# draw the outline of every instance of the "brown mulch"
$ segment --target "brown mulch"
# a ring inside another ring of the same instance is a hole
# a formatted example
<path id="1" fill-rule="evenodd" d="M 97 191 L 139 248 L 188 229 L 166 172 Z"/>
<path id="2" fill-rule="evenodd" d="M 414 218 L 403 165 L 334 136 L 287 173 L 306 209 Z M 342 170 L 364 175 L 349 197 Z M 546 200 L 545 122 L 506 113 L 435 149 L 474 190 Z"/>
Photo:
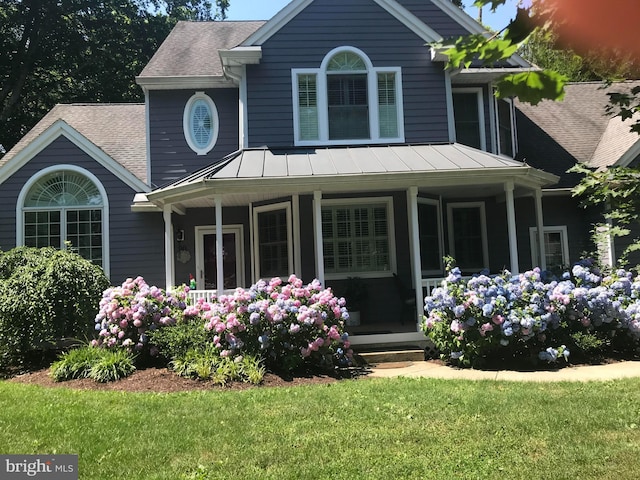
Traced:
<path id="1" fill-rule="evenodd" d="M 7 381 L 46 387 L 67 388 L 86 390 L 121 391 L 130 392 L 151 392 L 166 393 L 192 391 L 209 391 L 242 390 L 261 387 L 285 387 L 334 383 L 343 378 L 352 378 L 356 375 L 352 372 L 346 372 L 340 375 L 308 374 L 294 376 L 280 375 L 268 372 L 259 386 L 240 382 L 232 382 L 224 386 L 218 385 L 210 381 L 202 381 L 180 377 L 172 372 L 165 368 L 147 368 L 145 369 L 137 370 L 130 376 L 115 382 L 99 383 L 91 379 L 80 379 L 61 382 L 54 382 L 49 376 L 49 369 L 43 369 L 13 377 Z"/>

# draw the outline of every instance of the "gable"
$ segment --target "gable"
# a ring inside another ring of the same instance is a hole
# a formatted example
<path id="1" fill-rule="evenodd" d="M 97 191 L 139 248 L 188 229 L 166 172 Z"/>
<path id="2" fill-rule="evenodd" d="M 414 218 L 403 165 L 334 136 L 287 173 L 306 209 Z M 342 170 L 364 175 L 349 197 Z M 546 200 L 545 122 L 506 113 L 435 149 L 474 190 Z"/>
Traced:
<path id="1" fill-rule="evenodd" d="M 0 185 L 35 157 L 57 141 L 61 137 L 65 138 L 98 163 L 104 167 L 127 185 L 136 191 L 148 192 L 151 188 L 130 171 L 107 154 L 100 148 L 63 120 L 59 119 L 39 133 L 36 137 L 25 144 L 17 152 L 15 147 L 7 155 L 11 154 L 9 159 L 0 167 Z"/>

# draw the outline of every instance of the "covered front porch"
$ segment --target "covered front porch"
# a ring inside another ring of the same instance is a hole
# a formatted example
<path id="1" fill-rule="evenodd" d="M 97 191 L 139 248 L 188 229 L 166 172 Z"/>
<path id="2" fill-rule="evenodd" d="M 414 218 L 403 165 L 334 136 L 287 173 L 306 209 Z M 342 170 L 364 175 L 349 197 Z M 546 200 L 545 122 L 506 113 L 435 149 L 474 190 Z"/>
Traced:
<path id="1" fill-rule="evenodd" d="M 348 299 L 348 285 L 355 276 L 365 285 L 367 294 L 361 306 L 361 324 L 348 326 L 354 343 L 409 343 L 423 339 L 419 326 L 424 296 L 440 283 L 444 275 L 443 255 L 455 256 L 464 273 L 470 275 L 485 270 L 496 272 L 506 268 L 519 273 L 521 265 L 531 266 L 531 253 L 517 231 L 535 227 L 539 235 L 535 246 L 541 267 L 545 269 L 544 219 L 541 188 L 556 181 L 556 177 L 515 161 L 456 144 L 274 150 L 250 149 L 239 151 L 218 163 L 137 200 L 133 208 L 162 208 L 165 224 L 165 270 L 167 287 L 187 282 L 191 274 L 197 283 L 193 296 L 211 297 L 223 286 L 222 291 L 251 285 L 261 278 L 297 276 L 307 283 L 316 278 Z M 521 205 L 536 215 L 517 215 Z"/>

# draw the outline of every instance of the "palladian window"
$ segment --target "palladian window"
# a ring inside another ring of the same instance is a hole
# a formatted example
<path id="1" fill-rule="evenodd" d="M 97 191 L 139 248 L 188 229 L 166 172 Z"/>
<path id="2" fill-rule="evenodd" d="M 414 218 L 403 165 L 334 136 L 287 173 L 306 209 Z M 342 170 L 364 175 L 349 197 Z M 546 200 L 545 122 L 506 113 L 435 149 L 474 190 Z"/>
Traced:
<path id="1" fill-rule="evenodd" d="M 22 206 L 23 245 L 35 247 L 45 247 L 49 246 L 60 249 L 70 249 L 101 267 L 105 265 L 105 238 L 104 234 L 105 200 L 97 185 L 88 177 L 79 172 L 70 170 L 58 170 L 43 175 L 32 184 L 26 193 Z"/>

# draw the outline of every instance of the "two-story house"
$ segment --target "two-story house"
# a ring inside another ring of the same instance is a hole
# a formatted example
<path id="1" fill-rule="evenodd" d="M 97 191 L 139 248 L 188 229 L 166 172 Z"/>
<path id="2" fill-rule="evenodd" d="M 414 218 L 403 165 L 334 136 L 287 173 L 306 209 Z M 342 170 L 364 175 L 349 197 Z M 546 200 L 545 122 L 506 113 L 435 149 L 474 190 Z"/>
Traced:
<path id="1" fill-rule="evenodd" d="M 443 255 L 452 255 L 467 275 L 483 270 L 518 272 L 536 263 L 545 268 L 545 248 L 555 238 L 545 234 L 546 211 L 563 212 L 562 197 L 543 195 L 559 178 L 514 158 L 518 149 L 513 102 L 494 99 L 492 82 L 506 72 L 525 71 L 533 67 L 516 55 L 498 68 L 473 67 L 452 72 L 444 68 L 444 58 L 430 43 L 484 29 L 448 0 L 294 0 L 268 22 L 179 22 L 136 80 L 145 93 L 145 105 L 57 105 L 0 162 L 0 247 L 7 249 L 17 245 L 71 247 L 104 268 L 114 283 L 140 274 L 149 282 L 170 287 L 195 277 L 199 292 L 248 286 L 259 279 L 296 274 L 307 282 L 315 278 L 341 293 L 348 277 L 362 277 L 369 291 L 361 325 L 353 333 L 369 333 L 368 341 L 402 342 L 422 337 L 415 326 L 425 292 L 443 277 Z"/>

